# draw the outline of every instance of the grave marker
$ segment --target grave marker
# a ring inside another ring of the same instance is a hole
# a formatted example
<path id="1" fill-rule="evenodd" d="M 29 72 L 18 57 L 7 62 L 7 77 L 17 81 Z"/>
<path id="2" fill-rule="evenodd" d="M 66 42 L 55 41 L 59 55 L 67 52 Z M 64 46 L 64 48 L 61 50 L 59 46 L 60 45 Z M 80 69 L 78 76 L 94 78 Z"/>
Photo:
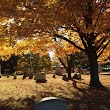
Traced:
<path id="1" fill-rule="evenodd" d="M 54 97 L 47 97 L 42 99 L 36 104 L 35 109 L 36 110 L 67 110 L 68 106 L 68 104 L 66 100 L 60 98 Z"/>

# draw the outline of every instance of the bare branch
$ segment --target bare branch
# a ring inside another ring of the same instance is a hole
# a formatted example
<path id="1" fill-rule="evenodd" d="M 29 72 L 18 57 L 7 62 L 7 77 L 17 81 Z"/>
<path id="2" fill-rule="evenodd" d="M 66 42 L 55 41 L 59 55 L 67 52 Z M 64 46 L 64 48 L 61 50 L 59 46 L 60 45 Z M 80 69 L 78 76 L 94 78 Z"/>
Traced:
<path id="1" fill-rule="evenodd" d="M 57 34 L 53 35 L 58 38 L 60 38 L 68 42 L 73 45 L 80 50 L 84 52 L 85 52 L 85 49 L 82 48 L 77 45 L 73 42 L 67 38 L 63 36 Z"/>
<path id="2" fill-rule="evenodd" d="M 106 4 L 108 0 L 103 0 L 103 2 L 99 12 L 97 17 L 96 18 L 96 22 L 94 26 L 95 28 L 96 26 L 100 16 L 104 11 L 105 13 L 105 11 L 107 8 L 104 9 L 104 7 Z"/>
<path id="3" fill-rule="evenodd" d="M 77 28 L 75 27 L 70 27 L 66 26 L 65 28 L 65 26 L 61 26 L 61 28 L 63 28 L 67 30 L 71 30 L 77 32 L 79 32 Z"/>
<path id="4" fill-rule="evenodd" d="M 64 63 L 60 57 L 58 58 L 61 63 L 65 68 L 66 70 L 67 68 L 67 67 Z"/>
<path id="5" fill-rule="evenodd" d="M 82 33 L 79 33 L 79 35 L 84 46 L 86 51 L 88 49 L 87 43 L 85 42 L 85 40 L 87 41 L 88 39 L 86 38 L 86 36 L 84 36 L 84 34 L 82 35 Z M 85 40 L 84 40 L 85 39 Z"/>
<path id="6" fill-rule="evenodd" d="M 96 51 L 99 50 L 98 53 L 100 51 L 99 48 L 101 48 L 102 44 L 107 40 L 107 36 L 103 36 L 103 37 L 99 39 L 96 43 L 98 46 L 96 47 Z M 99 43 L 100 43 L 100 44 L 99 45 Z"/>
<path id="7" fill-rule="evenodd" d="M 97 56 L 98 57 L 102 54 L 104 50 L 110 42 L 110 39 L 103 47 L 101 51 Z"/>

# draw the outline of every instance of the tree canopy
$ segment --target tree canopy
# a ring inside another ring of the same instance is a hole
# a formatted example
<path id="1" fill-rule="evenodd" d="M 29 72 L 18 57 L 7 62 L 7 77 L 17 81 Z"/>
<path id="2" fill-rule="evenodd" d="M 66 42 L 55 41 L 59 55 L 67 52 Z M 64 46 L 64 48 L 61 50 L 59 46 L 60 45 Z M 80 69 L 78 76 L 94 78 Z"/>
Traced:
<path id="1" fill-rule="evenodd" d="M 99 80 L 98 73 L 98 64 L 97 60 L 101 55 L 104 51 L 107 46 L 110 45 L 110 4 L 109 0 L 81 0 L 83 1 L 77 0 L 24 0 L 18 0 L 20 1 L 12 0 L 3 0 L 5 1 L 0 1 L 0 21 L 1 29 L 2 33 L 0 32 L 1 39 L 3 37 L 9 37 L 11 42 L 15 39 L 34 38 L 39 38 L 39 36 L 44 37 L 53 38 L 59 38 L 64 40 L 68 42 L 80 50 L 86 53 L 88 57 L 90 64 L 90 74 L 91 78 L 90 83 L 90 87 L 96 87 L 94 88 L 102 87 L 102 86 Z M 80 43 L 78 43 L 72 38 L 76 38 Z M 62 33 L 62 30 L 64 30 L 64 33 Z M 2 31 L 3 28 L 4 29 L 5 28 L 6 29 Z M 58 32 L 60 31 L 61 33 Z M 75 35 L 72 34 L 74 33 Z"/>
<path id="2" fill-rule="evenodd" d="M 40 36 L 37 34 L 43 32 L 48 32 L 50 33 L 54 31 L 58 31 L 59 27 L 63 27 L 67 30 L 71 30 L 78 33 L 83 44 L 84 48 L 77 47 L 80 49 L 87 52 L 87 48 L 91 45 L 95 45 L 95 49 L 99 57 L 100 55 L 107 45 L 108 45 L 110 37 L 110 18 L 109 20 L 110 15 L 110 11 L 109 0 L 97 0 L 99 1 L 93 0 L 81 0 L 83 1 L 77 0 L 62 0 L 34 0 L 27 0 L 25 1 L 21 0 L 17 1 L 13 0 L 4 0 L 4 2 L 1 2 L 0 4 L 1 17 L 2 25 L 6 26 L 5 33 L 7 35 L 3 35 L 5 36 L 21 38 L 30 37 L 35 37 Z M 63 35 L 62 39 L 66 39 Z M 60 36 L 56 36 L 60 38 L 62 37 Z"/>

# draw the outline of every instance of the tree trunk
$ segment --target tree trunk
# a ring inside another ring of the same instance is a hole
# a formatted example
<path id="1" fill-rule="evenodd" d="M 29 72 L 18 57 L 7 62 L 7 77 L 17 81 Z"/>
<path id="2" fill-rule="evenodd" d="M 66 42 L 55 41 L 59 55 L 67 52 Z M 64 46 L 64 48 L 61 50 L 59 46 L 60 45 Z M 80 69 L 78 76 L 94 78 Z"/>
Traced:
<path id="1" fill-rule="evenodd" d="M 72 72 L 74 73 L 75 72 L 74 67 L 72 64 Z"/>
<path id="2" fill-rule="evenodd" d="M 104 87 L 101 83 L 99 79 L 98 68 L 97 55 L 93 55 L 93 52 L 91 55 L 93 56 L 89 58 L 90 66 L 90 88 L 95 88 L 99 89 L 100 88 L 104 88 Z"/>
<path id="3" fill-rule="evenodd" d="M 73 62 L 72 57 L 72 53 L 69 57 L 67 62 L 68 66 L 67 71 L 69 80 L 70 78 L 71 80 L 72 75 L 71 77 L 72 64 Z"/>
<path id="4" fill-rule="evenodd" d="M 70 80 L 71 78 L 71 69 L 69 67 L 67 71 L 68 77 Z"/>
<path id="5" fill-rule="evenodd" d="M 59 58 L 59 60 L 61 63 L 65 68 L 68 75 L 68 77 L 70 80 L 72 76 L 71 75 L 72 65 L 73 67 L 72 63 L 73 64 L 72 54 L 70 55 L 68 55 L 67 58 L 67 66 L 65 65 L 61 58 Z"/>

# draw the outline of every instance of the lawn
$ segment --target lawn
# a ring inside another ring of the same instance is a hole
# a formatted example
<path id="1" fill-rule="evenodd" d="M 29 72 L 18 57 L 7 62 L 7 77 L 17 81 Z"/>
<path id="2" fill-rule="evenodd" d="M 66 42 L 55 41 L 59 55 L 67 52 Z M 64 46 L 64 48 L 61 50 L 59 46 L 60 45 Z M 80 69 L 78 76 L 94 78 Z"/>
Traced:
<path id="1" fill-rule="evenodd" d="M 47 74 L 46 77 L 47 78 L 47 82 L 45 83 L 36 83 L 34 79 L 29 79 L 27 78 L 24 80 L 23 81 L 21 76 L 16 77 L 18 78 L 14 80 L 13 81 L 13 76 L 12 76 L 8 78 L 5 76 L 4 75 L 1 79 L 0 77 L 0 110 L 34 110 L 34 107 L 38 100 L 39 100 L 44 97 L 53 96 L 64 98 L 69 104 L 68 110 L 110 110 L 110 75 L 100 75 L 100 79 L 104 86 L 105 86 L 109 89 L 105 90 L 90 90 L 88 85 L 89 83 L 89 75 L 82 75 L 82 79 L 81 80 L 69 81 L 64 81 L 62 80 L 62 76 L 58 76 L 55 78 L 52 77 L 52 74 Z"/>

